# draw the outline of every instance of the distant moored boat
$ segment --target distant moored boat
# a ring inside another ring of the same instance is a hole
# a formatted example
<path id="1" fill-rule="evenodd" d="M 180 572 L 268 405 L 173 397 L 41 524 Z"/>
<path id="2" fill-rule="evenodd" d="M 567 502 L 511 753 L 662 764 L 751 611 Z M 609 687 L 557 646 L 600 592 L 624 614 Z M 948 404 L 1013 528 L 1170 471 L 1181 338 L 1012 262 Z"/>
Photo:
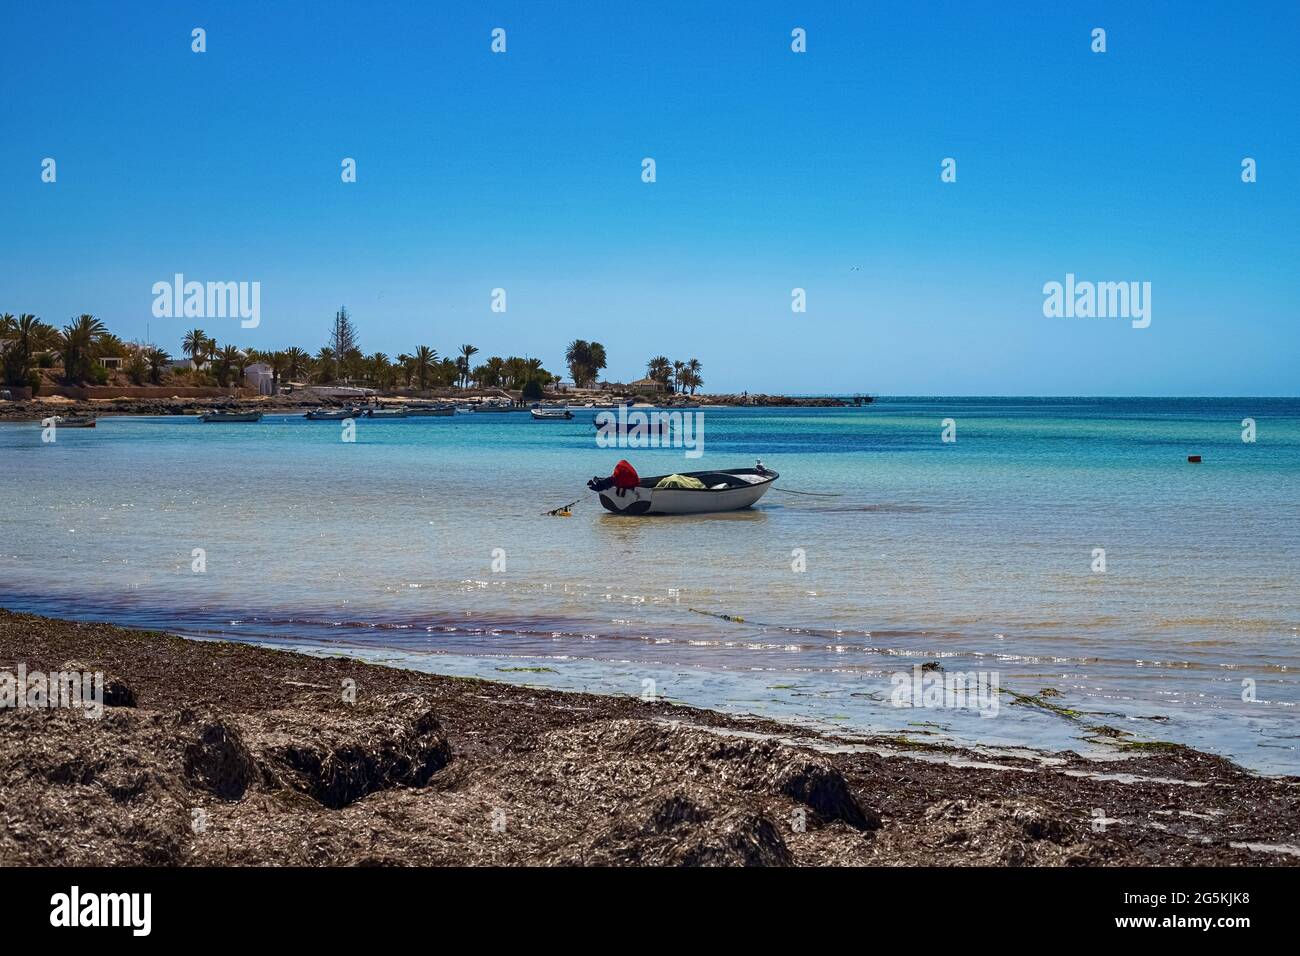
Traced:
<path id="1" fill-rule="evenodd" d="M 199 421 L 205 423 L 255 423 L 260 421 L 264 415 L 260 412 L 227 412 L 217 411 L 203 414 L 199 416 Z"/>

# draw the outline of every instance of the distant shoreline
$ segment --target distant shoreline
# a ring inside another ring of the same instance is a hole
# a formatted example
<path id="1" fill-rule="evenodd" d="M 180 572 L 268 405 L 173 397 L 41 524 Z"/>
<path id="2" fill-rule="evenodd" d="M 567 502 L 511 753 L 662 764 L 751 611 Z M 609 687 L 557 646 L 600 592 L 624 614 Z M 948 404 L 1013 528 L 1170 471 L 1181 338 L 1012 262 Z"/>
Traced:
<path id="1" fill-rule="evenodd" d="M 364 404 L 364 400 L 346 401 L 283 394 L 274 396 L 193 398 L 180 397 L 139 398 L 135 397 L 77 400 L 60 397 L 50 397 L 0 402 L 0 421 L 38 421 L 51 415 L 86 416 L 194 416 L 217 409 L 262 412 L 266 414 L 293 414 L 324 406 L 343 407 L 347 405 Z M 835 399 L 758 395 L 745 397 L 727 395 L 690 398 L 669 395 L 662 403 L 652 403 L 657 408 L 698 408 L 716 405 L 730 407 L 844 407 L 844 402 Z M 408 395 L 394 396 L 380 395 L 380 404 L 393 406 L 412 401 L 435 401 L 460 404 L 468 400 L 444 397 L 422 398 Z M 544 404 L 567 404 L 571 407 L 585 407 L 592 398 L 551 395 L 539 400 Z"/>

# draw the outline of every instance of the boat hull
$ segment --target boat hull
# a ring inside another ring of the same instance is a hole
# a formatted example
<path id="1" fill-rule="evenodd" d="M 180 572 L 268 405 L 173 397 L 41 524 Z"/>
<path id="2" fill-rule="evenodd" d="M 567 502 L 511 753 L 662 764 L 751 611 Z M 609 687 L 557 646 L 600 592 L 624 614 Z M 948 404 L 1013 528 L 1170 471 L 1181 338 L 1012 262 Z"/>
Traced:
<path id="1" fill-rule="evenodd" d="M 731 471 L 687 473 L 709 484 L 719 483 L 711 480 L 726 476 L 743 479 L 743 483 L 731 487 L 698 489 L 653 488 L 661 476 L 644 480 L 638 487 L 627 490 L 621 495 L 613 488 L 598 493 L 602 506 L 611 513 L 629 516 L 690 515 L 736 511 L 751 507 L 763 496 L 779 476 L 771 471 L 761 474 L 754 469 L 740 469 Z"/>
<path id="2" fill-rule="evenodd" d="M 341 410 L 339 411 L 314 411 L 306 413 L 303 417 L 309 420 L 320 421 L 337 421 L 357 418 L 361 416 L 362 412 L 351 410 Z"/>
<path id="3" fill-rule="evenodd" d="M 249 413 L 211 413 L 198 416 L 201 423 L 253 423 L 260 422 L 263 416 L 259 411 Z"/>

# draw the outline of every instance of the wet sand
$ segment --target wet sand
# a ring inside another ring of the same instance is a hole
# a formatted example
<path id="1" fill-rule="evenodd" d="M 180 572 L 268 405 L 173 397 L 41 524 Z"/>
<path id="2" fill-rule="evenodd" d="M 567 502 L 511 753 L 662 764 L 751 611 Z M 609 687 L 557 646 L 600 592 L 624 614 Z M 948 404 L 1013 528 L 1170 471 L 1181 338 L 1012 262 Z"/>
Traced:
<path id="1" fill-rule="evenodd" d="M 1214 756 L 1170 744 L 1135 748 L 1127 757 L 1099 762 L 1068 753 L 992 752 L 917 744 L 891 737 L 834 737 L 773 723 L 628 697 L 600 697 L 419 673 L 358 662 L 0 611 L 0 672 L 103 671 L 110 692 L 100 720 L 70 708 L 0 708 L 0 864 L 165 865 L 1300 865 L 1300 778 L 1262 778 Z"/>

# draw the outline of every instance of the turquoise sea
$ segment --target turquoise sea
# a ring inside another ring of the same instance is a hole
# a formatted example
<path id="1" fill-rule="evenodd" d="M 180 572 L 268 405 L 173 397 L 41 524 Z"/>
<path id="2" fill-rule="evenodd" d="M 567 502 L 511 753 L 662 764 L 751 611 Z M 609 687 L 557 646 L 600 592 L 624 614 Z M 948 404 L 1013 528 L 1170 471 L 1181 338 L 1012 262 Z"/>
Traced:
<path id="1" fill-rule="evenodd" d="M 0 606 L 369 658 L 433 671 L 611 694 L 640 694 L 856 732 L 880 731 L 976 744 L 1111 754 L 1099 724 L 1147 741 L 1176 741 L 1223 754 L 1264 773 L 1300 773 L 1300 399 L 1049 399 L 889 398 L 859 409 L 704 409 L 704 452 L 597 448 L 589 410 L 564 423 L 506 414 L 357 422 L 355 443 L 341 441 L 341 424 L 274 415 L 255 425 L 203 425 L 193 418 L 103 418 L 95 430 L 62 430 L 47 444 L 37 424 L 0 424 Z M 586 494 L 585 479 L 609 473 L 620 456 L 646 474 L 752 465 L 756 457 L 782 474 L 777 487 L 837 497 L 769 493 L 754 510 L 726 515 L 644 519 L 609 516 L 589 497 L 566 518 L 541 513 Z M 958 707 L 895 707 L 893 676 L 930 661 L 951 672 L 996 672 L 1002 693 L 996 716 Z M 1057 712 L 1014 697 L 1043 692 Z M 956 442 L 941 441 L 943 419 L 955 421 Z M 1244 418 L 1255 420 L 1256 441 L 1242 441 Z"/>

